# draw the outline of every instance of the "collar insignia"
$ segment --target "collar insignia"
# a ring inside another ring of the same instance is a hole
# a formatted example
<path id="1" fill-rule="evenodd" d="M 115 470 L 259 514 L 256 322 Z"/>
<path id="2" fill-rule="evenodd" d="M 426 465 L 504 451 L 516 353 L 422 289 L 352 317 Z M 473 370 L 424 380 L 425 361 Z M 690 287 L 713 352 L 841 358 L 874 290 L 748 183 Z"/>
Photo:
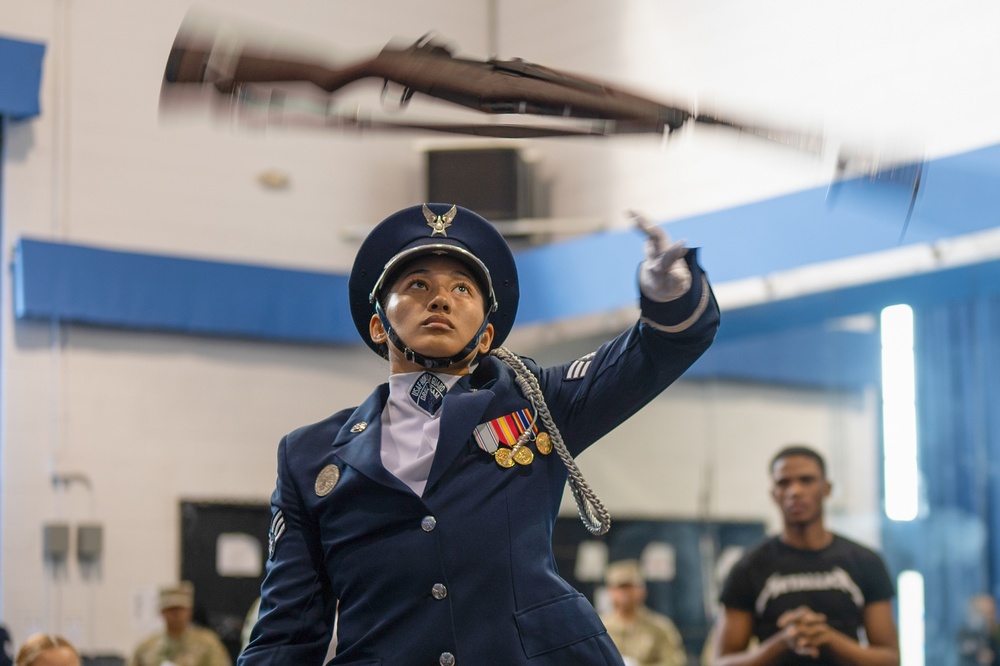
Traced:
<path id="1" fill-rule="evenodd" d="M 430 210 L 428 206 L 424 203 L 423 208 L 423 213 L 427 222 L 427 226 L 432 228 L 431 236 L 443 235 L 447 237 L 447 228 L 451 226 L 453 220 L 457 213 L 457 206 L 453 205 L 452 208 L 442 215 L 437 215 Z"/>

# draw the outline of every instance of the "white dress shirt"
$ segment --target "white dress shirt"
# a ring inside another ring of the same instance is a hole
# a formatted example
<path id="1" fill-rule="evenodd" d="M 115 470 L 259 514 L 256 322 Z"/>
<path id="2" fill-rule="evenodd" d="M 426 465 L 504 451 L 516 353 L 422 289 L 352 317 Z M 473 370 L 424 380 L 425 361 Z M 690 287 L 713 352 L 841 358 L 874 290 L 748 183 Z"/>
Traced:
<path id="1" fill-rule="evenodd" d="M 381 459 L 385 468 L 408 486 L 418 495 L 422 495 L 437 447 L 442 410 L 438 409 L 433 416 L 420 408 L 410 397 L 410 388 L 426 371 L 391 374 L 389 378 L 389 396 L 386 408 L 382 411 Z M 443 382 L 449 390 L 458 382 L 461 376 L 457 375 L 431 373 Z"/>

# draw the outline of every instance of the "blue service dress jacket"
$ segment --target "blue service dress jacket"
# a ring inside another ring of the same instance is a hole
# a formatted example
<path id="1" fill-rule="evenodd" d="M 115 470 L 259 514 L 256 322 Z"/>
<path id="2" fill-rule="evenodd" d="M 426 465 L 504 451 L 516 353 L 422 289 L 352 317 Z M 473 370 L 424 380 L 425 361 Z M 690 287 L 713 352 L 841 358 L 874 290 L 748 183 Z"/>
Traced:
<path id="1" fill-rule="evenodd" d="M 285 435 L 279 446 L 277 484 L 273 494 L 271 544 L 258 621 L 238 665 L 320 666 L 327 652 L 336 612 L 338 645 L 331 664 L 363 666 L 585 666 L 623 663 L 591 603 L 557 574 L 551 538 L 568 473 L 558 454 L 535 451 L 532 464 L 503 468 L 474 438 L 477 426 L 530 407 L 508 366 L 490 355 L 445 394 L 439 440 L 423 496 L 419 496 L 384 468 L 380 459 L 381 413 L 388 396 L 388 384 L 380 386 L 361 405 Z M 547 369 L 523 359 L 538 379 L 553 418 L 573 456 L 616 427 L 677 379 L 711 344 L 720 319 L 717 306 L 692 249 L 686 258 L 694 276 L 690 292 L 676 301 L 660 304 L 642 298 L 640 322 L 589 356 Z"/>

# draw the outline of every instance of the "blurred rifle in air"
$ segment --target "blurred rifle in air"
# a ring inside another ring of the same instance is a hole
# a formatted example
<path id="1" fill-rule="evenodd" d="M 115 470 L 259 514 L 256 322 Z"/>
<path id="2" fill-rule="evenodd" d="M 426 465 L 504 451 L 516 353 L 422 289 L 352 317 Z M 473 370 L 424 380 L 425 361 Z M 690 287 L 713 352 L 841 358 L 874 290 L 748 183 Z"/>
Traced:
<path id="1" fill-rule="evenodd" d="M 656 101 L 599 81 L 518 59 L 473 59 L 456 57 L 450 48 L 426 35 L 407 47 L 386 46 L 375 55 L 336 66 L 315 58 L 277 54 L 245 40 L 199 35 L 182 27 L 170 51 L 163 78 L 161 103 L 170 89 L 182 87 L 210 87 L 231 98 L 237 107 L 266 112 L 265 123 L 320 122 L 324 126 L 383 131 L 430 131 L 500 138 L 597 137 L 632 134 L 668 135 L 689 123 L 719 126 L 816 155 L 824 153 L 824 136 L 819 132 L 769 127 Z M 367 79 L 382 80 L 383 102 L 391 84 L 401 88 L 399 107 L 404 108 L 417 93 L 478 112 L 506 117 L 503 122 L 423 122 L 373 118 L 356 111 L 343 112 L 332 100 L 351 84 Z M 834 182 L 854 176 L 905 187 L 910 198 L 907 225 L 921 181 L 922 160 L 901 161 L 839 151 Z M 305 117 L 293 115 L 306 106 L 281 84 L 308 84 L 325 94 L 323 103 L 310 105 Z"/>

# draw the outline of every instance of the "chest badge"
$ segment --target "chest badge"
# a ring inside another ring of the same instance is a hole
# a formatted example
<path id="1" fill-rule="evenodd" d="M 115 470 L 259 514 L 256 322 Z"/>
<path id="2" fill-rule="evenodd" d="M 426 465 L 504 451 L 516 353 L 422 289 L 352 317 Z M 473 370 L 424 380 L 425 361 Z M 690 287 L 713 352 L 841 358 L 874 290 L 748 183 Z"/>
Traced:
<path id="1" fill-rule="evenodd" d="M 364 431 L 367 427 L 367 423 L 362 421 L 354 424 L 350 429 L 350 432 L 355 433 L 360 433 Z"/>
<path id="2" fill-rule="evenodd" d="M 324 497 L 329 494 L 339 481 L 340 475 L 340 470 L 336 465 L 330 464 L 323 468 L 319 473 L 316 479 L 314 487 L 315 492 L 318 497 Z"/>

